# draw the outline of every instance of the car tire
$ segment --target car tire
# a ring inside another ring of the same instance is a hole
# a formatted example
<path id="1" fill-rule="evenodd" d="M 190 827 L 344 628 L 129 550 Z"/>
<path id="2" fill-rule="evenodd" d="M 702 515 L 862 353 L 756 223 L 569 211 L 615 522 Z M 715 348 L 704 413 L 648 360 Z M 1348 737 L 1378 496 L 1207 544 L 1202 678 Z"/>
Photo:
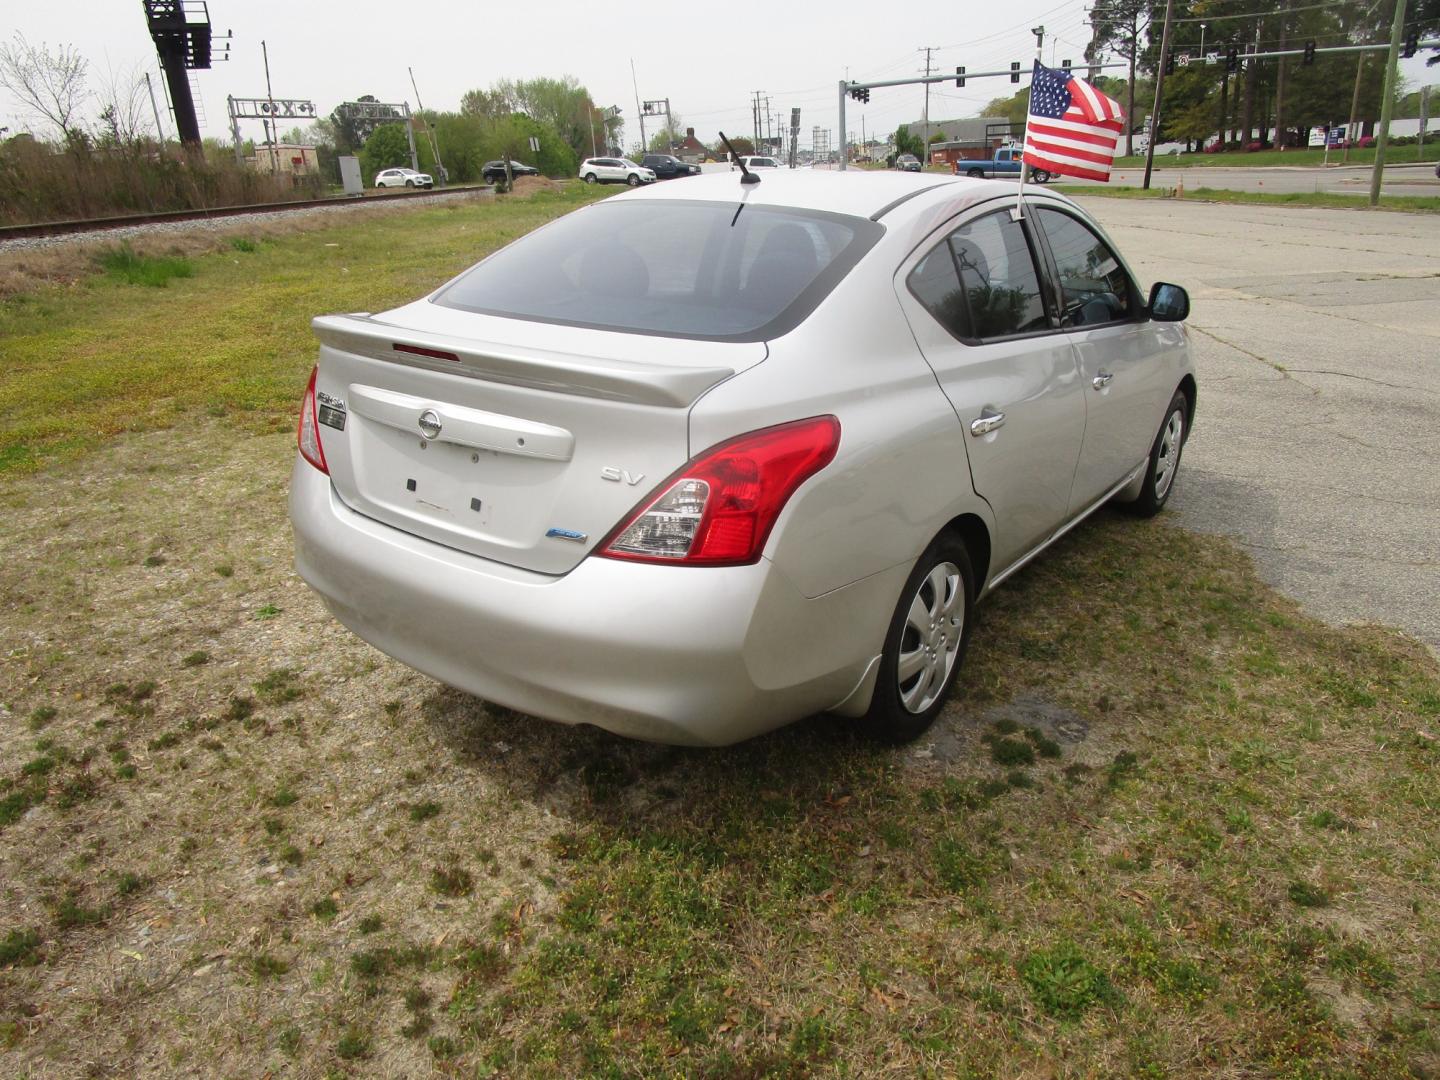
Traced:
<path id="1" fill-rule="evenodd" d="M 1041 169 L 1032 169 L 1031 177 L 1034 182 L 1042 184 L 1046 183 L 1051 179 L 1051 175 L 1047 170 Z"/>
<path id="2" fill-rule="evenodd" d="M 1146 469 L 1139 496 L 1133 501 L 1121 505 L 1125 511 L 1137 517 L 1148 518 L 1159 513 L 1171 495 L 1183 448 L 1188 435 L 1189 403 L 1185 393 L 1177 390 L 1169 405 L 1146 462 Z"/>
<path id="3" fill-rule="evenodd" d="M 593 185 L 593 184 L 597 183 L 597 176 L 593 173 L 585 175 L 584 179 L 585 183 Z"/>
<path id="4" fill-rule="evenodd" d="M 966 175 L 971 178 L 984 178 L 984 172 L 980 169 L 968 169 Z"/>
<path id="5" fill-rule="evenodd" d="M 874 737 L 893 743 L 909 742 L 927 731 L 942 710 L 960 670 L 973 620 L 975 587 L 969 554 L 963 542 L 951 532 L 943 532 L 931 543 L 917 561 L 903 589 L 888 629 L 871 704 L 861 724 Z"/>
<path id="6" fill-rule="evenodd" d="M 412 188 L 416 185 L 413 180 L 406 180 L 404 185 L 408 188 Z"/>
<path id="7" fill-rule="evenodd" d="M 627 185 L 631 187 L 636 187 L 640 185 L 641 180 L 638 174 L 629 174 L 626 181 Z"/>

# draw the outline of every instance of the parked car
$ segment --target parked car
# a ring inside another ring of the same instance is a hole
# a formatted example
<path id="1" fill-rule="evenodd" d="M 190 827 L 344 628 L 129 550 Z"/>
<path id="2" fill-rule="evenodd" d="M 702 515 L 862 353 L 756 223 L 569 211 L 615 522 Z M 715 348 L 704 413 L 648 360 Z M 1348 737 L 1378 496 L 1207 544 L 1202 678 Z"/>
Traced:
<path id="1" fill-rule="evenodd" d="M 752 170 L 759 169 L 778 169 L 779 165 L 775 158 L 767 156 L 750 155 L 741 157 L 747 168 Z"/>
<path id="2" fill-rule="evenodd" d="M 589 184 L 615 182 L 628 184 L 631 188 L 656 181 L 656 174 L 650 169 L 624 158 L 608 158 L 601 157 L 588 159 L 581 163 L 578 176 Z"/>
<path id="3" fill-rule="evenodd" d="M 1019 177 L 1024 167 L 1022 147 L 999 148 L 992 159 L 966 160 L 957 161 L 955 168 L 957 172 L 972 178 L 992 178 L 1004 176 Z M 1052 176 L 1047 170 L 1036 168 L 1030 174 L 1031 179 L 1039 183 L 1046 183 Z"/>
<path id="4" fill-rule="evenodd" d="M 398 187 L 417 188 L 431 188 L 433 184 L 433 179 L 431 175 L 406 168 L 390 168 L 377 173 L 374 184 L 376 188 Z"/>
<path id="5" fill-rule="evenodd" d="M 316 318 L 321 353 L 302 400 L 290 501 L 298 570 L 345 626 L 386 653 L 446 683 L 523 712 L 661 742 L 725 745 L 820 711 L 858 718 L 885 739 L 916 737 L 939 713 L 961 666 L 977 602 L 1090 513 L 1114 499 L 1147 516 L 1166 505 L 1196 409 L 1196 376 L 1183 324 L 1190 303 L 1183 287 L 1159 282 L 1146 294 L 1104 230 L 1069 198 L 1038 190 L 1016 221 L 1013 184 L 935 176 L 783 170 L 743 189 L 734 173 L 713 174 L 588 205 L 515 241 L 427 296 L 381 314 Z"/>
<path id="6" fill-rule="evenodd" d="M 482 180 L 491 183 L 498 183 L 505 179 L 507 163 L 503 160 L 487 161 L 483 166 L 481 172 Z M 539 176 L 539 169 L 511 159 L 510 163 L 510 173 L 513 179 L 523 176 Z"/>
<path id="7" fill-rule="evenodd" d="M 901 171 L 905 171 L 922 172 L 922 167 L 918 157 L 912 154 L 905 153 L 898 156 L 896 160 L 896 168 Z"/>
<path id="8" fill-rule="evenodd" d="M 655 175 L 660 180 L 699 175 L 701 171 L 699 164 L 688 164 L 671 155 L 655 154 L 648 154 L 643 157 L 640 163 L 642 167 L 649 168 Z"/>

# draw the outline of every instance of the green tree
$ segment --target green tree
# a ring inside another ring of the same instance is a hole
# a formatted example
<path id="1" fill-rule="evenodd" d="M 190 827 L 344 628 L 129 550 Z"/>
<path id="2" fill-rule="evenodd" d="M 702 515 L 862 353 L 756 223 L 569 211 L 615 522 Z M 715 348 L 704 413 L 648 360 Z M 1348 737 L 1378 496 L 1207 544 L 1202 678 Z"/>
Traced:
<path id="1" fill-rule="evenodd" d="M 925 148 L 920 135 L 911 132 L 908 125 L 902 124 L 895 130 L 894 141 L 897 155 L 908 153 L 922 158 L 925 153 Z"/>
<path id="2" fill-rule="evenodd" d="M 742 136 L 729 136 L 730 143 L 734 148 L 737 155 L 744 156 L 750 156 L 756 152 L 753 143 L 749 138 Z M 717 140 L 712 151 L 712 156 L 718 161 L 728 161 L 728 152 L 723 142 Z"/>
<path id="3" fill-rule="evenodd" d="M 399 123 L 386 123 L 376 128 L 366 141 L 359 155 L 363 176 L 366 182 L 373 182 L 375 174 L 385 169 L 397 167 L 408 167 L 410 163 L 409 144 L 404 124 Z"/>

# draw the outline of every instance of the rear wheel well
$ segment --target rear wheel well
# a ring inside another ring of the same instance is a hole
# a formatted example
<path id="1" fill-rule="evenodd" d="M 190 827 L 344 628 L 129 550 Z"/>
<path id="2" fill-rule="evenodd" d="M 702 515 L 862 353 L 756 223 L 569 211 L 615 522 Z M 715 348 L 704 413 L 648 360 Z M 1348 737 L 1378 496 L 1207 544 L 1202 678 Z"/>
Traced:
<path id="1" fill-rule="evenodd" d="M 959 537 L 965 545 L 970 558 L 977 597 L 983 589 L 987 580 L 991 553 L 991 543 L 987 527 L 981 518 L 973 514 L 966 513 L 952 519 L 946 526 L 944 531 L 948 531 Z"/>

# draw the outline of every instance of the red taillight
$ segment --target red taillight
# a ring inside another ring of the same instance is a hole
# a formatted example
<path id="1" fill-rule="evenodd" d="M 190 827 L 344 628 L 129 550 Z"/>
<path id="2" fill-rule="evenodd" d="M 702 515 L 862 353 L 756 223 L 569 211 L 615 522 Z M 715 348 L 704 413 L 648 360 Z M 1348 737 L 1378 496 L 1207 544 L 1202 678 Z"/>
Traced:
<path id="1" fill-rule="evenodd" d="M 606 557 L 672 565 L 707 566 L 747 564 L 757 560 L 784 505 L 800 484 L 834 460 L 841 429 L 835 416 L 822 416 L 756 431 L 719 444 L 678 471 L 661 485 L 599 546 L 598 553 Z"/>
<path id="2" fill-rule="evenodd" d="M 313 369 L 303 398 L 297 433 L 297 440 L 299 452 L 310 464 L 328 475 L 328 469 L 318 428 L 315 393 L 318 368 Z"/>

